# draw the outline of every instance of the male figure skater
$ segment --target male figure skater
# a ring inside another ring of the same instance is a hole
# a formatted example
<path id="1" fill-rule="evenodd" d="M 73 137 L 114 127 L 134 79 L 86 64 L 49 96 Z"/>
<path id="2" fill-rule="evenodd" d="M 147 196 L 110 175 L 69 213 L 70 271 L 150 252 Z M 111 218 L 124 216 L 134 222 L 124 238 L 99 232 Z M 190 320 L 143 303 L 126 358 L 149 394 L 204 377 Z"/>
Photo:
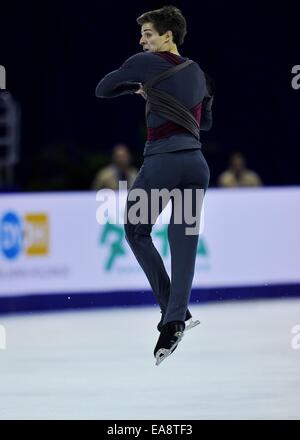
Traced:
<path id="1" fill-rule="evenodd" d="M 153 189 L 166 189 L 170 192 L 175 189 L 182 195 L 181 210 L 186 197 L 184 190 L 190 189 L 193 214 L 199 220 L 201 207 L 197 201 L 201 189 L 204 195 L 209 183 L 210 174 L 208 165 L 202 153 L 199 130 L 210 130 L 212 123 L 211 109 L 213 98 L 213 91 L 206 80 L 206 76 L 197 63 L 179 54 L 178 47 L 183 43 L 186 32 L 186 21 L 179 9 L 173 6 L 167 6 L 145 13 L 136 19 L 141 29 L 140 43 L 143 47 L 143 51 L 132 56 L 118 69 L 106 75 L 96 87 L 96 97 L 111 98 L 130 93 L 140 94 L 146 101 L 147 139 L 143 153 L 144 162 L 135 181 L 129 191 L 127 197 L 125 220 L 125 237 L 139 263 L 146 275 L 160 307 L 162 316 L 157 327 L 160 333 L 154 352 L 157 365 L 175 350 L 185 331 L 200 322 L 193 322 L 188 307 L 194 273 L 199 234 L 187 235 L 186 230 L 188 225 L 183 214 L 180 224 L 174 220 L 176 208 L 175 200 L 172 196 L 172 212 L 168 230 L 168 237 L 171 255 L 171 282 L 161 258 L 151 239 L 151 232 L 157 218 L 166 205 L 161 204 L 155 218 L 148 218 L 147 223 L 142 222 L 134 224 L 127 215 L 134 203 L 129 196 L 134 189 L 143 189 L 149 195 L 148 202 L 149 214 L 152 208 L 150 193 Z M 189 321 L 187 327 L 184 321 Z"/>

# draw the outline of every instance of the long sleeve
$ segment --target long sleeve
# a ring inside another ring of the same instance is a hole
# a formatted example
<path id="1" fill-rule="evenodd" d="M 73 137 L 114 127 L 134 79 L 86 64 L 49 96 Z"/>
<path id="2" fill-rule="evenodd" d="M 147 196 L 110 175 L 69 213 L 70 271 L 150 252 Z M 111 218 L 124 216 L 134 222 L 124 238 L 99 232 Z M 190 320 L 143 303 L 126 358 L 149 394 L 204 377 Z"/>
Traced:
<path id="1" fill-rule="evenodd" d="M 202 105 L 201 117 L 200 124 L 200 130 L 207 131 L 211 129 L 213 121 L 212 114 L 212 105 L 214 97 L 213 96 L 209 96 L 204 98 Z"/>
<path id="2" fill-rule="evenodd" d="M 207 131 L 211 129 L 213 123 L 212 112 L 212 106 L 214 98 L 215 90 L 215 83 L 211 76 L 209 75 L 205 72 L 204 75 L 205 75 L 206 83 L 206 94 L 203 100 L 202 107 L 202 111 L 200 125 L 200 130 Z"/>
<path id="3" fill-rule="evenodd" d="M 95 93 L 97 97 L 106 98 L 112 98 L 123 95 L 133 93 L 139 89 L 139 83 L 144 82 L 147 66 L 149 63 L 149 53 L 137 53 L 125 61 L 120 68 L 109 73 L 98 83 Z"/>

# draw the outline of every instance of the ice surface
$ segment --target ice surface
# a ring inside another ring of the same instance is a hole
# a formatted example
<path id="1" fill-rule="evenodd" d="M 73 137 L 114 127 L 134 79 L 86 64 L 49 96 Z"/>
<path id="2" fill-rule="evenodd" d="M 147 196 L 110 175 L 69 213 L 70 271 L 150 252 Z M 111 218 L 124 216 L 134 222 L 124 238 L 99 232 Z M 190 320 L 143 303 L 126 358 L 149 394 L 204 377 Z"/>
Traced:
<path id="1" fill-rule="evenodd" d="M 159 366 L 155 366 L 153 352 L 158 336 L 156 325 L 160 318 L 159 307 L 148 307 L 19 315 L 9 317 L 0 315 L 0 323 L 6 330 L 6 350 L 0 349 L 0 419 L 153 419 L 157 420 L 220 419 L 300 419 L 300 350 L 292 349 L 292 328 L 300 322 L 300 300 L 271 300 L 263 301 L 226 302 L 191 306 L 193 318 L 200 319 L 201 324 L 185 334 L 176 351 Z"/>

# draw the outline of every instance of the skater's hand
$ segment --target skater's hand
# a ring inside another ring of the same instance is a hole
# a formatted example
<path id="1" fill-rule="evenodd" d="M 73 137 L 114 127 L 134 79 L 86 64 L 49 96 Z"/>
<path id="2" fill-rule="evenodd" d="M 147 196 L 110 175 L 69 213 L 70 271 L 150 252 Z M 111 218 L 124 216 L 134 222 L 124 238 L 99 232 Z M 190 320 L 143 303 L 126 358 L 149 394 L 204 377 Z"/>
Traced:
<path id="1" fill-rule="evenodd" d="M 142 83 L 139 83 L 140 87 L 136 92 L 133 93 L 139 94 L 145 99 L 147 99 L 147 96 L 143 88 L 143 87 Z"/>

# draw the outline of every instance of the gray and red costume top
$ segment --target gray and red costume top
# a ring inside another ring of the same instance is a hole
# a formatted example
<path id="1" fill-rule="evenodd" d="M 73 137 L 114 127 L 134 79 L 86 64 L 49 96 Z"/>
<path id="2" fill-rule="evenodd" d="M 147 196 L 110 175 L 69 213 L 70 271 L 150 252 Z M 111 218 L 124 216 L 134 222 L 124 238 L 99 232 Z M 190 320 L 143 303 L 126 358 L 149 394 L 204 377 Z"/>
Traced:
<path id="1" fill-rule="evenodd" d="M 96 88 L 96 97 L 112 98 L 126 94 L 133 94 L 139 87 L 137 83 L 145 83 L 174 66 L 184 62 L 189 59 L 169 52 L 144 52 L 138 53 L 129 58 L 120 68 L 106 75 L 98 84 Z M 209 93 L 205 74 L 196 62 L 192 62 L 189 66 L 157 84 L 156 88 L 170 94 L 188 108 L 198 123 L 200 130 L 209 130 L 212 125 L 212 114 L 211 109 L 213 98 Z M 151 111 L 146 115 L 147 131 L 147 138 L 143 155 L 147 155 L 186 149 L 201 148 L 201 141 L 185 128 Z"/>

